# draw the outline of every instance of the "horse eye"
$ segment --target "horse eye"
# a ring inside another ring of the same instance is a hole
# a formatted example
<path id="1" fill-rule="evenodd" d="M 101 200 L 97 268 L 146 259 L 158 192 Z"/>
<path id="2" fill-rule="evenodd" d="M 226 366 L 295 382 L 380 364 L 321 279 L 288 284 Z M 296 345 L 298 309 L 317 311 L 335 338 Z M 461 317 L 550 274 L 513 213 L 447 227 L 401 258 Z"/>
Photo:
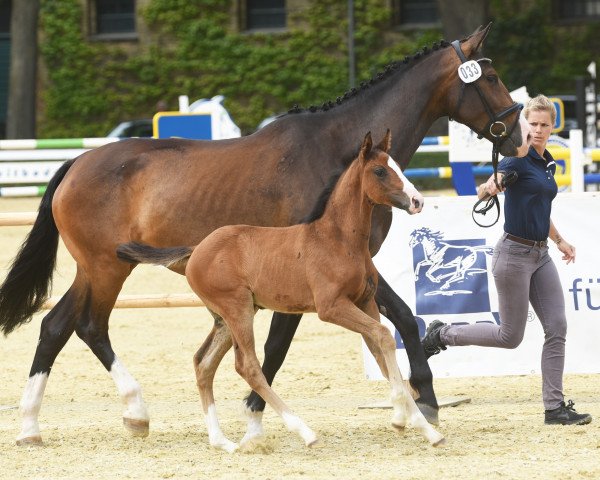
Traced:
<path id="1" fill-rule="evenodd" d="M 374 170 L 375 175 L 380 178 L 384 178 L 387 174 L 386 170 L 384 167 L 378 166 L 380 167 L 376 167 Z"/>
<path id="2" fill-rule="evenodd" d="M 488 75 L 486 78 L 489 83 L 493 84 L 497 84 L 498 80 L 498 77 L 494 75 Z"/>

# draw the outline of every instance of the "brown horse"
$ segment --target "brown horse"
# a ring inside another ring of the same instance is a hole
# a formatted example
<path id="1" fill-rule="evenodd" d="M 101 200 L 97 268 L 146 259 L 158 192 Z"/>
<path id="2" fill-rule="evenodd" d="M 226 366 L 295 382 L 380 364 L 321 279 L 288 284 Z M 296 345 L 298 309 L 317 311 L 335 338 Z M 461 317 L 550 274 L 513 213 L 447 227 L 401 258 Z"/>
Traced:
<path id="1" fill-rule="evenodd" d="M 213 392 L 214 374 L 227 350 L 235 344 L 235 369 L 247 382 L 282 418 L 288 429 L 298 433 L 310 447 L 317 439 L 316 434 L 284 404 L 269 385 L 261 369 L 255 350 L 253 323 L 255 313 L 260 307 L 288 313 L 317 312 L 321 320 L 339 325 L 361 334 L 392 387 L 393 425 L 403 429 L 407 422 L 417 428 L 433 445 L 437 445 L 445 438 L 431 427 L 416 405 L 403 381 L 395 356 L 395 341 L 388 329 L 379 323 L 379 313 L 375 298 L 378 277 L 368 249 L 373 205 L 393 206 L 415 214 L 422 209 L 422 198 L 405 189 L 406 178 L 394 171 L 395 163 L 388 154 L 392 138 L 388 132 L 380 145 L 374 149 L 370 132 L 364 139 L 357 157 L 338 180 L 320 215 L 313 222 L 287 227 L 225 226 L 213 232 L 194 248 L 178 247 L 158 249 L 137 243 L 122 244 L 117 249 L 118 257 L 130 262 L 155 263 L 166 266 L 187 264 L 185 274 L 190 285 L 215 317 L 215 327 L 194 359 L 196 375 L 211 445 L 231 452 L 239 446 L 225 437 L 219 426 Z M 247 433 L 242 443 L 254 438 Z"/>
<path id="2" fill-rule="evenodd" d="M 502 155 L 525 155 L 527 132 L 514 126 L 520 123 L 518 110 L 489 62 L 478 53 L 489 27 L 452 46 L 445 41 L 391 66 L 367 84 L 322 107 L 288 113 L 254 134 L 237 139 L 213 141 L 131 139 L 100 147 L 64 164 L 52 179 L 41 202 L 37 221 L 15 260 L 0 290 L 0 328 L 6 334 L 33 316 L 49 293 L 59 233 L 78 266 L 73 285 L 42 321 L 39 339 L 22 402 L 23 424 L 18 443 L 41 443 L 41 438 L 37 419 L 49 373 L 57 356 L 74 331 L 84 341 L 114 378 L 128 378 L 128 389 L 119 391 L 125 404 L 124 423 L 134 434 L 147 435 L 149 420 L 138 383 L 127 373 L 112 348 L 108 333 L 109 317 L 116 299 L 132 268 L 115 258 L 116 245 L 134 241 L 160 246 L 195 245 L 220 226 L 238 224 L 281 226 L 297 224 L 308 215 L 327 179 L 355 157 L 347 138 L 359 138 L 368 130 L 382 137 L 391 119 L 394 138 L 401 139 L 390 152 L 404 169 L 434 120 L 447 114 L 491 140 L 498 138 L 491 133 L 501 117 L 508 127 L 501 144 Z M 421 397 L 416 402 L 432 423 L 437 421 L 437 403 L 432 384 L 432 376 L 421 345 L 418 329 L 411 310 L 380 276 L 375 300 L 403 337 L 411 368 L 411 384 Z M 270 384 L 286 353 L 301 315 L 275 313 L 265 350 L 264 372 Z M 373 213 L 369 250 L 373 256 L 378 251 L 391 225 L 392 214 L 387 206 L 377 206 Z M 474 60 L 481 77 L 473 83 L 465 83 L 458 74 L 462 55 Z M 246 403 L 253 413 L 264 409 L 264 401 L 253 392 Z"/>

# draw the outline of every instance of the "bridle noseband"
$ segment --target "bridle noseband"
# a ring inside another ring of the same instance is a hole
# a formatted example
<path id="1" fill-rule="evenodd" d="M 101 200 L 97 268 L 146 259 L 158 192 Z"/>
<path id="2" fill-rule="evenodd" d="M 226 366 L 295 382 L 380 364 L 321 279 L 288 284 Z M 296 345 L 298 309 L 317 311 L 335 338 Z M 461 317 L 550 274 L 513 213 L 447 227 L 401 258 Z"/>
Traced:
<path id="1" fill-rule="evenodd" d="M 519 121 L 519 116 L 518 114 L 512 126 L 508 129 L 502 120 L 514 112 L 522 109 L 523 105 L 515 102 L 510 106 L 497 114 L 493 112 L 478 83 L 479 79 L 468 84 L 463 81 L 461 83 L 461 90 L 455 110 L 455 114 L 460 107 L 464 93 L 466 85 L 473 85 L 477 92 L 487 113 L 490 120 L 481 133 L 473 129 L 478 135 L 478 139 L 484 136 L 483 132 L 488 131 L 493 138 L 492 142 L 493 146 L 492 153 L 492 164 L 494 172 L 494 179 L 496 186 L 500 189 L 497 179 L 497 168 L 499 152 L 502 145 L 512 134 Z M 455 40 L 451 44 L 463 64 L 468 61 L 461 49 L 459 40 Z M 487 61 L 491 62 L 491 59 L 483 58 L 476 61 L 478 62 Z M 501 131 L 495 131 L 496 127 L 500 127 Z M 455 117 L 453 114 L 450 118 Z"/>

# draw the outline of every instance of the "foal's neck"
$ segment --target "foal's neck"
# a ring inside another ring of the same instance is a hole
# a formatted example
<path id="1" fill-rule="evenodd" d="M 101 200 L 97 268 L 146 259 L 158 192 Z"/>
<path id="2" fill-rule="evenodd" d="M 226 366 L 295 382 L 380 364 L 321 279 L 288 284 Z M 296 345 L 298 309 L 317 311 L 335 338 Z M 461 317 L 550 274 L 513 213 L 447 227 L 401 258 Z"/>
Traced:
<path id="1" fill-rule="evenodd" d="M 364 243 L 364 248 L 368 250 L 368 246 L 371 229 L 371 217 L 374 205 L 363 190 L 362 185 L 362 162 L 356 159 L 343 173 L 339 179 L 328 201 L 322 217 L 314 222 L 317 229 L 326 230 L 328 235 L 334 236 L 337 240 L 342 241 L 349 247 L 360 248 Z"/>

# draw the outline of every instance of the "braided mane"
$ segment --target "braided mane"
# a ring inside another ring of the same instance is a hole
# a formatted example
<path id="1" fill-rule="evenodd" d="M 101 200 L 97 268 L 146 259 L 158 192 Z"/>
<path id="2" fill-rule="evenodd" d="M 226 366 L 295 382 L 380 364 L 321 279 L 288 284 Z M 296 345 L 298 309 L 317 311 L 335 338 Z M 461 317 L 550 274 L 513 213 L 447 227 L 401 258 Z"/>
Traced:
<path id="1" fill-rule="evenodd" d="M 306 109 L 302 108 L 296 105 L 286 113 L 291 114 L 305 112 L 311 112 L 326 111 L 340 105 L 345 101 L 356 96 L 361 92 L 378 83 L 395 73 L 402 70 L 406 70 L 414 65 L 414 61 L 418 60 L 431 53 L 440 49 L 450 46 L 450 42 L 441 39 L 439 42 L 435 43 L 430 47 L 425 46 L 422 50 L 410 56 L 406 56 L 403 60 L 393 62 L 384 67 L 383 71 L 377 73 L 374 77 L 367 81 L 363 81 L 358 88 L 353 88 L 344 93 L 344 95 L 337 97 L 335 101 L 328 101 L 319 106 L 312 105 Z"/>

